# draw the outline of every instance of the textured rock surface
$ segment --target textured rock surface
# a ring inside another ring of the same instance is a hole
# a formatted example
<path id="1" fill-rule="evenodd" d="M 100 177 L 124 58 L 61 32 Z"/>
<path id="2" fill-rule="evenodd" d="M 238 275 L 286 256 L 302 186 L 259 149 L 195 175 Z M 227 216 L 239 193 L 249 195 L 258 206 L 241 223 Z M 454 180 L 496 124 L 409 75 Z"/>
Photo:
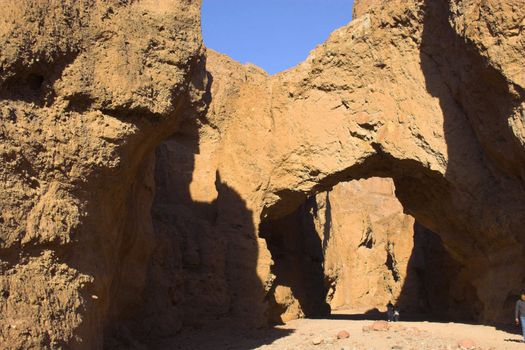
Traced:
<path id="1" fill-rule="evenodd" d="M 403 214 L 402 207 L 395 197 L 393 183 L 387 179 L 372 178 L 372 179 L 339 184 L 330 192 L 316 196 L 318 210 L 316 226 L 321 241 L 325 242 L 324 253 L 324 271 L 329 284 L 328 297 L 332 309 L 348 308 L 365 312 L 375 308 L 385 312 L 385 306 L 390 300 L 394 302 L 399 298 L 406 280 L 408 264 L 414 249 L 414 218 Z M 415 302 L 417 295 L 410 295 Z"/>
<path id="2" fill-rule="evenodd" d="M 327 299 L 333 309 L 341 308 L 364 312 L 377 310 L 386 311 L 386 305 L 390 300 L 398 306 L 404 317 L 425 314 L 425 318 L 440 317 L 466 320 L 475 319 L 478 305 L 475 296 L 471 294 L 472 286 L 462 279 L 462 266 L 447 253 L 439 236 L 415 222 L 412 217 L 403 213 L 403 208 L 395 196 L 395 187 L 390 179 L 371 178 L 367 180 L 362 180 L 339 184 L 327 194 L 316 195 L 317 213 L 314 220 L 316 229 L 321 241 L 325 242 L 324 259 L 325 282 L 328 288 Z"/>
<path id="3" fill-rule="evenodd" d="M 463 32 L 457 28 L 456 2 L 434 1 L 388 1 L 376 6 L 347 26 L 337 31 L 302 64 L 293 69 L 269 78 L 267 84 L 244 85 L 226 113 L 238 123 L 228 131 L 239 140 L 233 153 L 240 156 L 236 163 L 245 163 L 242 154 L 259 154 L 263 161 L 249 160 L 243 170 L 258 184 L 263 197 L 262 221 L 277 220 L 293 212 L 311 195 L 323 191 L 340 182 L 364 177 L 385 176 L 394 178 L 397 195 L 406 211 L 431 230 L 440 234 L 448 251 L 464 268 L 462 279 L 471 286 L 480 319 L 507 321 L 513 299 L 523 280 L 522 261 L 523 237 L 520 233 L 524 218 L 515 214 L 523 211 L 522 168 L 523 148 L 518 131 L 522 123 L 524 95 L 518 77 L 507 72 L 519 70 L 524 53 L 522 36 L 506 30 L 504 8 L 495 3 L 486 2 L 487 10 L 497 15 L 486 17 L 496 31 L 477 33 L 477 12 L 464 13 Z M 490 54 L 479 49 L 476 40 L 487 42 L 488 36 L 512 46 L 513 50 L 497 51 L 504 56 L 496 63 Z M 247 138 L 243 136 L 254 121 L 263 126 Z M 465 36 L 471 26 L 473 37 Z M 511 17 L 524 18 L 515 12 Z M 522 6 L 515 9 L 523 15 Z M 509 56 L 518 54 L 519 60 Z M 462 8 L 470 8 L 463 2 Z"/>
<path id="4" fill-rule="evenodd" d="M 229 120 L 227 132 L 222 138 L 221 174 L 233 173 L 234 188 L 247 202 L 256 224 L 279 221 L 282 230 L 289 230 L 287 219 L 309 196 L 326 190 L 340 182 L 376 176 L 392 177 L 396 186 L 396 194 L 406 211 L 431 230 L 439 233 L 450 257 L 462 266 L 461 277 L 465 290 L 459 300 L 467 300 L 480 318 L 493 321 L 505 320 L 524 277 L 521 269 L 523 238 L 520 232 L 524 218 L 516 213 L 522 212 L 524 206 L 521 174 L 523 150 L 520 140 L 524 99 L 518 74 L 508 72 L 520 71 L 523 54 L 522 23 L 509 28 L 506 22 L 519 23 L 523 12 L 516 2 L 506 1 L 504 6 L 488 2 L 482 7 L 467 2 L 423 1 L 378 1 L 364 4 L 353 23 L 338 30 L 303 63 L 295 68 L 269 78 L 235 80 L 227 102 L 212 98 L 212 108 Z M 232 76 L 248 70 L 223 58 L 209 62 L 209 67 L 220 63 L 222 76 Z M 479 11 L 492 12 L 486 19 L 496 31 L 487 31 L 476 26 Z M 494 54 L 480 47 L 494 39 Z M 281 296 L 291 307 L 296 302 Z M 292 246 L 308 244 L 292 240 Z M 506 9 L 516 5 L 512 16 Z M 507 50 L 500 50 L 500 45 L 511 45 Z"/>
<path id="5" fill-rule="evenodd" d="M 110 320 L 121 317 L 135 304 L 142 293 L 151 246 L 152 229 L 149 209 L 153 195 L 151 173 L 153 149 L 175 129 L 186 113 L 197 114 L 204 84 L 200 30 L 199 2 L 186 1 L 3 1 L 0 17 L 0 181 L 0 309 L 0 347 L 4 349 L 37 348 L 101 349 L 103 332 Z"/>
<path id="6" fill-rule="evenodd" d="M 427 0 L 357 1 L 354 22 L 336 31 L 299 66 L 271 78 L 255 67 L 241 65 L 219 54 L 208 54 L 207 75 L 202 60 L 198 1 L 33 2 L 6 1 L 0 16 L 0 167 L 1 348 L 101 348 L 104 329 L 109 346 L 141 347 L 140 341 L 171 335 L 185 323 L 197 326 L 199 319 L 227 314 L 262 325 L 270 316 L 266 306 L 274 296 L 296 314 L 303 295 L 292 288 L 277 288 L 290 269 L 271 256 L 265 239 L 275 227 L 291 233 L 287 247 L 307 248 L 314 240 L 297 241 L 297 218 L 289 218 L 311 198 L 343 182 L 376 176 L 391 177 L 404 210 L 441 237 L 447 253 L 461 266 L 457 279 L 465 285 L 457 292 L 483 321 L 507 321 L 515 296 L 525 280 L 523 258 L 525 213 L 524 42 L 525 8 L 520 0 L 486 1 Z M 324 292 L 310 285 L 315 278 L 323 278 L 318 253 L 305 268 L 311 277 L 300 282 L 308 300 Z M 303 312 L 326 312 L 323 299 L 300 307 Z M 154 172 L 153 148 L 177 130 L 176 134 L 158 149 Z"/>
<path id="7" fill-rule="evenodd" d="M 353 13 L 353 17 L 354 19 L 362 16 L 371 9 L 382 4 L 383 0 L 354 0 Z"/>

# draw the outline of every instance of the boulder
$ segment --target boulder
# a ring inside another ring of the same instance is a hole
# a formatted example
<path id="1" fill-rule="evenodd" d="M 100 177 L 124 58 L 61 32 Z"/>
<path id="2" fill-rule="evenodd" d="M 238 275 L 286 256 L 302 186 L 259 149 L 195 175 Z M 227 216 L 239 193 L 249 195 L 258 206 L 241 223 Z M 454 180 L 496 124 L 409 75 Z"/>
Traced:
<path id="1" fill-rule="evenodd" d="M 337 339 L 344 339 L 349 338 L 350 335 L 348 331 L 344 330 L 342 330 L 337 333 Z"/>
<path id="2" fill-rule="evenodd" d="M 458 348 L 464 350 L 469 350 L 476 349 L 476 344 L 473 340 L 469 338 L 466 338 L 459 341 L 458 342 Z"/>

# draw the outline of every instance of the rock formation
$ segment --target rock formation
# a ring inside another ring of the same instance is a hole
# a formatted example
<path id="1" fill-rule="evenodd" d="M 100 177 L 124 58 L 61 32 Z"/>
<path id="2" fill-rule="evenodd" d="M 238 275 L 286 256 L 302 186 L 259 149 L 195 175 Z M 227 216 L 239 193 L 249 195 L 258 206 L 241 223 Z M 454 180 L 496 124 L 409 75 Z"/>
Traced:
<path id="1" fill-rule="evenodd" d="M 472 293 L 468 300 L 483 321 L 502 321 L 507 319 L 514 298 L 523 280 L 521 235 L 523 200 L 520 159 L 522 152 L 520 128 L 523 112 L 523 91 L 519 74 L 510 74 L 518 69 L 516 59 L 504 58 L 480 49 L 475 40 L 487 42 L 489 35 L 514 48 L 508 55 L 523 55 L 523 38 L 516 34 L 509 22 L 522 29 L 519 15 L 507 18 L 505 7 L 488 2 L 477 10 L 498 14 L 488 17 L 501 31 L 484 32 L 468 31 L 474 20 L 465 20 L 461 31 L 456 24 L 458 12 L 467 17 L 479 12 L 461 12 L 456 3 L 443 1 L 407 2 L 379 2 L 347 26 L 337 31 L 303 63 L 293 69 L 257 82 L 245 81 L 223 110 L 230 120 L 226 139 L 236 139 L 227 148 L 233 157 L 228 160 L 237 175 L 228 179 L 230 186 L 248 200 L 250 211 L 262 214 L 254 217 L 255 224 L 278 220 L 294 212 L 309 196 L 329 189 L 338 183 L 355 179 L 380 176 L 393 178 L 397 195 L 406 211 L 424 226 L 440 235 L 449 254 L 462 266 L 461 277 Z M 253 195 L 244 194 L 250 187 L 258 190 Z M 209 68 L 213 75 L 213 59 Z"/>
<path id="2" fill-rule="evenodd" d="M 404 213 L 401 205 L 394 195 L 395 189 L 391 180 L 387 179 L 372 178 L 336 185 L 332 191 L 316 196 L 317 207 L 325 209 L 318 214 L 317 232 L 321 233 L 320 238 L 325 244 L 324 268 L 329 284 L 328 297 L 332 308 L 350 307 L 365 312 L 373 308 L 382 310 L 391 299 L 394 303 L 399 297 L 407 279 L 409 261 L 412 254 L 418 254 L 414 249 L 414 219 Z M 417 305 L 417 295 L 409 296 Z"/>
<path id="3" fill-rule="evenodd" d="M 409 260 L 413 254 L 424 253 L 414 248 L 414 219 L 402 213 L 402 207 L 395 197 L 393 182 L 388 179 L 370 179 L 338 184 L 331 191 L 319 194 L 309 199 L 296 211 L 285 219 L 289 227 L 283 228 L 283 219 L 266 226 L 271 251 L 275 261 L 274 272 L 277 276 L 275 290 L 277 311 L 285 306 L 278 301 L 295 297 L 299 313 L 294 315 L 295 308 L 288 308 L 283 315 L 279 315 L 283 321 L 296 317 L 304 313 L 308 316 L 319 316 L 322 310 L 312 310 L 307 307 L 314 301 L 322 302 L 327 301 L 332 310 L 342 308 L 356 312 L 368 312 L 374 309 L 384 311 L 386 304 L 390 301 L 396 302 L 400 297 L 402 290 L 404 299 L 410 299 L 417 305 L 419 286 L 405 288 L 407 280 Z M 309 296 L 304 292 L 315 288 L 306 288 L 302 285 L 301 280 L 311 281 L 318 290 L 319 296 Z M 293 294 L 284 298 L 281 285 L 292 287 Z M 297 242 L 303 243 L 299 250 Z M 311 269 L 306 268 L 311 263 Z"/>
<path id="4" fill-rule="evenodd" d="M 0 16 L 0 211 L 0 307 L 0 347 L 97 349 L 105 346 L 133 348 L 176 333 L 182 325 L 197 325 L 204 318 L 215 318 L 226 314 L 255 326 L 265 324 L 274 316 L 268 306 L 276 302 L 292 312 L 304 294 L 279 283 L 290 270 L 277 271 L 278 256 L 273 256 L 271 236 L 276 227 L 289 233 L 285 247 L 308 247 L 311 242 L 296 240 L 289 217 L 311 204 L 340 183 L 379 176 L 392 178 L 403 210 L 428 229 L 439 234 L 445 251 L 458 269 L 450 281 L 452 294 L 483 322 L 506 321 L 515 296 L 525 281 L 523 265 L 525 194 L 524 190 L 525 50 L 525 6 L 518 0 L 461 1 L 457 0 L 357 1 L 353 22 L 336 31 L 299 66 L 274 76 L 202 48 L 198 0 L 170 1 L 41 2 L 7 1 Z M 327 311 L 321 291 L 308 284 L 325 273 L 317 260 L 305 268 L 317 277 L 301 281 L 308 300 L 316 296 L 317 303 L 300 305 L 303 312 Z"/>
<path id="5" fill-rule="evenodd" d="M 0 190 L 0 309 L 0 347 L 4 349 L 50 348 L 95 349 L 102 347 L 104 330 L 112 319 L 127 313 L 140 297 L 147 272 L 147 262 L 151 256 L 151 222 L 149 211 L 153 194 L 150 183 L 153 149 L 173 131 L 184 118 L 202 113 L 206 79 L 200 30 L 199 2 L 186 1 L 9 1 L 3 1 L 0 22 Z"/>
<path id="6" fill-rule="evenodd" d="M 467 282 L 461 279 L 461 265 L 447 254 L 438 235 L 417 224 L 411 216 L 404 214 L 402 206 L 395 197 L 393 182 L 389 179 L 373 178 L 338 184 L 330 192 L 321 193 L 309 199 L 292 214 L 265 227 L 261 234 L 266 234 L 274 262 L 273 272 L 277 277 L 273 284 L 272 297 L 270 305 L 271 319 L 278 322 L 304 316 L 322 316 L 324 301 L 333 309 L 340 309 L 356 313 L 372 313 L 371 317 L 378 317 L 377 311 L 386 311 L 385 305 L 391 300 L 401 309 L 404 317 L 416 317 L 470 320 L 476 319 L 474 300 L 468 300 L 471 296 Z"/>
<path id="7" fill-rule="evenodd" d="M 230 104 L 212 98 L 212 108 L 229 117 L 229 127 L 221 147 L 229 156 L 221 167 L 221 173 L 233 173 L 237 176 L 222 176 L 248 202 L 247 206 L 255 214 L 254 223 L 277 220 L 291 214 L 310 196 L 330 188 L 339 182 L 375 176 L 392 177 L 396 185 L 396 194 L 407 211 L 426 227 L 439 233 L 449 254 L 463 267 L 461 275 L 466 286 L 472 285 L 469 301 L 484 320 L 504 321 L 523 278 L 521 270 L 522 245 L 519 230 L 523 219 L 518 215 L 523 205 L 519 165 L 519 117 L 523 112 L 523 97 L 518 76 L 507 73 L 518 68 L 494 63 L 488 52 L 480 50 L 453 25 L 455 3 L 429 2 L 379 2 L 347 26 L 337 31 L 304 62 L 296 68 L 263 80 L 243 82 L 229 98 Z M 507 45 L 517 46 L 510 54 L 523 53 L 521 37 L 504 31 L 491 33 Z M 497 4 L 487 4 L 480 11 L 502 12 L 506 10 Z M 209 70 L 213 73 L 217 61 L 210 57 Z M 509 20 L 503 15 L 490 17 L 496 22 Z M 499 285 L 498 290 L 484 287 L 488 285 Z M 497 124 L 496 119 L 510 122 Z M 504 62 L 518 62 L 509 58 Z"/>

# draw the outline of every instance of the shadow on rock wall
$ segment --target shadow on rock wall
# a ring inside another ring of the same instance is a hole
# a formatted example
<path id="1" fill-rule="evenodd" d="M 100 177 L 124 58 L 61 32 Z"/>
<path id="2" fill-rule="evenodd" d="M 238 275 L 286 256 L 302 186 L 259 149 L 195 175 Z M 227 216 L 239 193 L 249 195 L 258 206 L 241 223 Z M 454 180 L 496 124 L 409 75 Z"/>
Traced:
<path id="1" fill-rule="evenodd" d="M 460 37 L 461 28 L 452 29 L 456 14 L 451 10 L 449 2 L 426 0 L 424 4 L 424 27 L 421 45 L 421 66 L 429 93 L 439 99 L 444 119 L 444 129 L 448 153 L 448 160 L 446 176 L 454 186 L 450 203 L 453 209 L 446 211 L 448 215 L 440 218 L 439 231 L 448 251 L 463 267 L 462 278 L 466 286 L 473 286 L 463 297 L 470 300 L 491 300 L 491 303 L 479 304 L 473 308 L 479 321 L 502 322 L 512 322 L 513 295 L 517 295 L 525 280 L 523 269 L 523 238 L 520 233 L 525 221 L 523 214 L 524 204 L 523 199 L 524 157 L 523 146 L 511 126 L 510 120 L 525 96 L 522 90 L 506 78 L 487 57 L 482 55 L 487 53 L 479 47 L 463 32 L 464 37 Z"/>
<path id="2" fill-rule="evenodd" d="M 156 151 L 155 176 L 155 196 L 151 211 L 153 224 L 153 250 L 149 263 L 147 278 L 140 303 L 127 305 L 128 311 L 119 313 L 106 340 L 106 348 L 172 348 L 182 342 L 184 337 L 175 336 L 184 330 L 196 331 L 211 328 L 224 328 L 226 324 L 232 330 L 261 326 L 262 320 L 250 318 L 252 311 L 263 307 L 264 289 L 256 272 L 258 251 L 251 211 L 247 209 L 244 200 L 222 180 L 218 171 L 195 173 L 195 159 L 199 154 L 199 135 L 196 126 L 186 126 L 179 132 L 159 146 Z M 206 337 L 197 337 L 187 340 L 193 349 L 207 349 L 212 344 L 220 344 L 222 335 L 218 332 L 210 331 Z M 286 331 L 274 330 L 262 338 L 252 337 L 253 346 L 259 346 L 286 335 Z M 208 193 L 209 202 L 195 201 L 191 188 L 192 181 L 202 187 L 196 190 Z"/>
<path id="3" fill-rule="evenodd" d="M 274 262 L 272 272 L 276 277 L 271 289 L 268 293 L 269 309 L 269 322 L 276 324 L 280 324 L 290 319 L 299 317 L 316 318 L 325 317 L 330 314 L 330 307 L 326 301 L 327 289 L 323 267 L 326 240 L 321 241 L 321 235 L 317 232 L 314 221 L 317 209 L 316 197 L 311 197 L 294 212 L 284 217 L 269 221 L 263 221 L 260 227 L 260 236 L 266 239 Z M 330 225 L 328 220 L 325 225 Z"/>
<path id="4" fill-rule="evenodd" d="M 401 293 L 397 301 L 397 306 L 401 309 L 403 320 L 463 321 L 468 322 L 474 321 L 479 313 L 480 303 L 476 296 L 474 287 L 460 277 L 462 267 L 447 251 L 439 235 L 426 228 L 415 221 L 413 231 L 414 247 L 408 263 L 406 276 Z"/>
<path id="5" fill-rule="evenodd" d="M 375 176 L 393 177 L 397 189 L 396 194 L 408 212 L 441 236 L 446 251 L 435 236 L 415 234 L 415 241 L 429 254 L 441 254 L 440 259 L 455 261 L 452 266 L 461 266 L 460 276 L 465 289 L 453 302 L 467 304 L 467 317 L 474 313 L 489 319 L 501 319 L 508 310 L 494 310 L 501 304 L 479 305 L 479 300 L 491 300 L 491 295 L 508 309 L 517 290 L 524 281 L 521 238 L 517 234 L 524 225 L 523 212 L 523 152 L 506 121 L 518 103 L 501 74 L 487 64 L 486 60 L 449 26 L 451 14 L 447 1 L 428 1 L 425 7 L 425 22 L 421 46 L 421 66 L 426 78 L 427 90 L 440 100 L 444 120 L 448 157 L 446 178 L 409 159 L 397 160 L 377 149 L 377 154 L 368 160 L 326 180 L 326 186 L 319 186 L 318 191 L 326 190 L 338 182 Z M 178 134 L 158 148 L 155 173 L 156 193 L 152 212 L 154 225 L 154 249 L 142 302 L 129 307 L 130 313 L 120 313 L 113 339 L 124 344 L 132 344 L 137 333 L 145 344 L 147 339 L 171 337 L 184 326 L 202 328 L 205 322 L 227 316 L 247 321 L 254 308 L 264 308 L 265 290 L 257 274 L 258 244 L 252 214 L 241 197 L 213 170 L 205 182 L 215 194 L 206 201 L 195 200 L 191 188 L 195 174 L 195 157 L 199 152 L 198 127 L 191 127 Z M 307 317 L 326 315 L 329 311 L 325 302 L 327 288 L 323 273 L 323 242 L 316 233 L 311 218 L 295 211 L 287 216 L 263 221 L 259 229 L 266 239 L 275 261 L 276 286 L 289 287 L 297 300 L 288 300 L 288 307 L 297 301 Z M 401 307 L 432 311 L 434 300 L 441 300 L 452 308 L 456 305 L 446 298 L 452 280 L 431 278 L 425 257 L 425 267 L 421 268 L 421 257 L 412 256 L 406 288 L 407 296 L 415 287 L 420 297 L 400 297 Z M 279 321 L 281 309 L 274 309 L 269 319 Z M 316 211 L 307 201 L 299 211 Z M 509 293 L 484 287 L 500 285 Z"/>

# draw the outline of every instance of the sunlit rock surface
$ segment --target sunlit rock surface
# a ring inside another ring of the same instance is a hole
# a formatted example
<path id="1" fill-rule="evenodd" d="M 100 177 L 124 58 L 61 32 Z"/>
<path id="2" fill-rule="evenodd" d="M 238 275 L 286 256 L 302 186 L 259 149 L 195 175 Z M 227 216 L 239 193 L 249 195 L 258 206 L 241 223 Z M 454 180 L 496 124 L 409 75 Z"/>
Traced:
<path id="1" fill-rule="evenodd" d="M 330 310 L 322 297 L 331 284 L 317 283 L 343 260 L 330 245 L 308 265 L 301 293 L 280 281 L 293 271 L 278 264 L 281 258 L 270 236 L 283 231 L 284 247 L 305 247 L 313 242 L 297 240 L 296 223 L 290 217 L 324 198 L 329 190 L 336 198 L 341 183 L 379 176 L 392 179 L 403 211 L 440 238 L 436 241 L 455 269 L 439 297 L 447 296 L 479 320 L 489 322 L 508 321 L 514 301 L 524 281 L 523 258 L 525 216 L 524 169 L 524 7 L 520 0 L 486 1 L 356 1 L 355 19 L 311 52 L 306 61 L 281 74 L 269 76 L 255 66 L 244 66 L 201 46 L 199 1 L 143 1 L 95 2 L 7 1 L 0 15 L 0 159 L 0 231 L 1 287 L 0 345 L 4 348 L 101 348 L 105 337 L 107 347 L 139 347 L 176 334 L 180 327 L 226 316 L 250 327 L 275 321 L 274 314 L 290 317 Z M 399 220 L 395 258 L 400 265 L 415 240 L 401 231 L 414 226 Z M 392 288 L 392 296 L 408 287 L 409 266 L 405 283 L 386 281 L 375 288 Z M 348 304 L 354 291 L 337 294 L 337 287 L 328 302 Z M 271 305 L 285 305 L 277 314 Z M 349 219 L 341 208 L 341 223 Z M 349 256 L 360 254 L 358 245 Z"/>

